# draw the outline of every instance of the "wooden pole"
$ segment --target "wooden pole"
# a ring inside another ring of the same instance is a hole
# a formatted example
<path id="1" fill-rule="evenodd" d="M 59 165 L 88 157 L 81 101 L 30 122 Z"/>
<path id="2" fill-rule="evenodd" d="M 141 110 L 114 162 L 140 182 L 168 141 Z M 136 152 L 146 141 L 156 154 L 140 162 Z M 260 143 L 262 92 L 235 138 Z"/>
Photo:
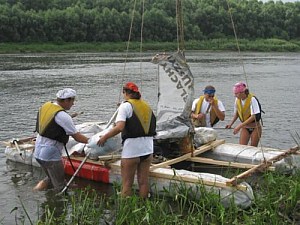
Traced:
<path id="1" fill-rule="evenodd" d="M 265 162 L 262 163 L 240 174 L 232 178 L 228 181 L 226 183 L 231 186 L 233 186 L 237 185 L 239 181 L 248 177 L 257 172 L 261 172 L 265 170 L 276 162 L 281 160 L 289 155 L 296 153 L 299 149 L 299 146 L 296 146 L 274 157 L 273 157 Z"/>
<path id="2" fill-rule="evenodd" d="M 244 163 L 230 162 L 226 161 L 214 160 L 209 158 L 199 157 L 194 157 L 186 160 L 188 160 L 188 161 L 200 163 L 206 164 L 217 165 L 231 167 L 246 169 L 249 169 L 254 167 L 257 165 Z M 275 167 L 269 167 L 268 169 L 271 171 L 275 171 Z"/>
<path id="3" fill-rule="evenodd" d="M 221 144 L 225 143 L 225 140 L 217 140 L 207 144 L 206 144 L 198 148 L 193 153 L 188 153 L 176 158 L 168 160 L 168 161 L 153 165 L 150 167 L 150 171 L 156 168 L 161 168 L 166 167 L 173 164 L 186 160 L 192 157 L 193 156 L 191 155 L 196 156 L 202 153 L 212 149 Z"/>

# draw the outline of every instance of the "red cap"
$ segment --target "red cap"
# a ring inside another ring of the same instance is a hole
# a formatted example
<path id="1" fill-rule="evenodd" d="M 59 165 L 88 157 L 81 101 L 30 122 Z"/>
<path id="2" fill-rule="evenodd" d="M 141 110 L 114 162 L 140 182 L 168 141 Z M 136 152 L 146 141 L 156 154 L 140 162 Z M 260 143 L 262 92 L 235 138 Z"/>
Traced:
<path id="1" fill-rule="evenodd" d="M 132 82 L 128 82 L 128 84 L 127 82 L 123 88 L 126 89 L 130 90 L 134 92 L 139 92 L 138 86 Z"/>

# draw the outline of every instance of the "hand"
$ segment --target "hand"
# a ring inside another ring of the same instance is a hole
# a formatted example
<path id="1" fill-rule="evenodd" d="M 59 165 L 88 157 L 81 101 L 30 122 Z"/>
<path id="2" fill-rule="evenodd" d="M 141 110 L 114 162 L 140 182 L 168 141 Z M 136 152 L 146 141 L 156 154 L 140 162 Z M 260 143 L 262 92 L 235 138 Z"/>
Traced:
<path id="1" fill-rule="evenodd" d="M 106 138 L 104 136 L 100 137 L 102 136 L 98 137 L 100 138 L 97 143 L 98 146 L 104 146 L 105 142 L 106 142 Z"/>
<path id="2" fill-rule="evenodd" d="M 208 98 L 208 102 L 210 103 L 212 107 L 216 105 L 215 104 L 214 98 Z"/>
<path id="3" fill-rule="evenodd" d="M 197 118 L 199 120 L 203 118 L 205 114 L 201 113 L 200 113 L 196 116 L 196 120 Z"/>
<path id="4" fill-rule="evenodd" d="M 225 126 L 225 129 L 231 129 L 232 127 L 233 126 L 229 124 Z"/>
<path id="5" fill-rule="evenodd" d="M 242 127 L 241 125 L 237 125 L 239 126 L 235 127 L 233 133 L 234 135 L 238 133 Z"/>

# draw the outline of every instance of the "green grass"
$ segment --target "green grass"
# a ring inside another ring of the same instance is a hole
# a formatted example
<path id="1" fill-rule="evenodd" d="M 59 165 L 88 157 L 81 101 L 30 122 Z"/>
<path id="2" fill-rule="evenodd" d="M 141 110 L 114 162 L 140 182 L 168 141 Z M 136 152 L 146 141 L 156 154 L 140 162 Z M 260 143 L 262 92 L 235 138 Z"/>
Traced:
<path id="1" fill-rule="evenodd" d="M 0 54 L 9 53 L 29 53 L 52 52 L 122 52 L 126 51 L 127 46 L 127 42 L 120 42 L 116 43 L 0 43 Z M 241 39 L 239 42 L 240 51 L 255 51 L 268 52 L 272 51 L 281 52 L 300 52 L 300 40 L 293 40 L 289 41 L 277 39 L 271 39 L 249 40 Z M 212 39 L 214 40 L 192 41 L 185 42 L 185 50 L 200 50 L 223 51 L 237 51 L 237 42 L 233 39 Z M 177 42 L 146 42 L 142 44 L 142 51 L 157 51 L 161 52 L 168 51 L 173 51 L 179 48 Z M 141 47 L 139 42 L 131 42 L 129 45 L 129 51 L 138 52 Z"/>
<path id="2" fill-rule="evenodd" d="M 226 210 L 220 202 L 220 197 L 216 194 L 208 192 L 202 187 L 200 187 L 201 195 L 200 199 L 193 196 L 190 189 L 186 188 L 184 184 L 178 185 L 178 190 L 175 194 L 167 191 L 163 194 L 153 193 L 151 198 L 147 200 L 143 200 L 136 196 L 125 198 L 120 197 L 117 193 L 109 197 L 103 197 L 96 192 L 90 189 L 82 190 L 78 190 L 71 196 L 66 201 L 60 215 L 56 217 L 53 208 L 52 211 L 46 208 L 44 217 L 35 222 L 40 225 L 51 224 L 118 224 L 116 225 L 131 224 L 184 224 L 188 225 L 195 224 L 254 224 L 273 224 L 277 225 L 286 224 L 300 224 L 300 173 L 289 176 L 272 173 L 265 174 L 260 174 L 260 179 L 254 186 L 255 199 L 251 207 L 247 209 L 240 209 L 232 203 Z M 119 185 L 116 189 L 120 189 Z"/>

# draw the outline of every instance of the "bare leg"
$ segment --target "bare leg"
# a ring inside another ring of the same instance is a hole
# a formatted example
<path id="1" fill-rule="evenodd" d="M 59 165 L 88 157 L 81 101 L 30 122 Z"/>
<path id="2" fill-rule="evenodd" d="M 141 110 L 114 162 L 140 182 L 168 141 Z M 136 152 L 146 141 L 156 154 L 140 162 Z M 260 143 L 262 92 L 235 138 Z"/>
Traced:
<path id="1" fill-rule="evenodd" d="M 241 132 L 240 135 L 240 137 L 239 144 L 244 145 L 248 145 L 248 143 L 250 139 L 250 135 L 246 128 L 242 128 L 240 132 Z"/>
<path id="2" fill-rule="evenodd" d="M 150 173 L 149 169 L 153 158 L 152 153 L 148 158 L 140 162 L 140 163 L 138 166 L 137 173 L 137 177 L 139 188 L 139 193 L 140 197 L 145 199 L 146 198 L 148 197 L 149 189 L 149 173 Z"/>
<path id="3" fill-rule="evenodd" d="M 36 159 L 41 166 L 45 172 L 47 176 L 44 180 L 39 182 L 33 189 L 34 190 L 46 190 L 44 189 L 49 188 L 53 187 L 56 192 L 57 192 L 61 191 L 64 187 L 65 183 L 64 167 L 62 161 L 44 161 Z"/>
<path id="4" fill-rule="evenodd" d="M 121 162 L 121 168 L 122 184 L 122 188 L 121 195 L 124 197 L 133 195 L 132 194 L 132 187 L 134 182 L 134 178 L 136 170 L 137 170 L 138 164 L 140 161 L 140 159 L 138 158 L 129 158 L 127 159 L 122 159 Z"/>
<path id="5" fill-rule="evenodd" d="M 251 135 L 251 146 L 253 146 L 257 147 L 262 133 L 262 128 L 260 125 L 256 127 L 253 131 Z"/>
<path id="6" fill-rule="evenodd" d="M 33 191 L 39 191 L 46 190 L 48 187 L 48 182 L 44 179 L 45 180 L 41 180 L 33 189 Z"/>

